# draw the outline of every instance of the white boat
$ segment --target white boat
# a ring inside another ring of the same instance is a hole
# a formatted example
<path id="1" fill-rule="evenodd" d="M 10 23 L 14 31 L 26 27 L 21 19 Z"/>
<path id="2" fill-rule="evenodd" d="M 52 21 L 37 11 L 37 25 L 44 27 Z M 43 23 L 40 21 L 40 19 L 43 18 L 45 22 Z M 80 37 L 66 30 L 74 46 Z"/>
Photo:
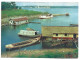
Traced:
<path id="1" fill-rule="evenodd" d="M 42 34 L 38 34 L 38 31 L 36 31 L 30 28 L 26 29 L 28 30 L 19 30 L 21 31 L 17 34 L 20 36 L 31 37 L 37 37 L 41 35 Z"/>
<path id="2" fill-rule="evenodd" d="M 43 15 L 38 18 L 40 19 L 45 19 L 52 18 L 54 16 L 51 14 L 47 14 L 49 15 Z"/>

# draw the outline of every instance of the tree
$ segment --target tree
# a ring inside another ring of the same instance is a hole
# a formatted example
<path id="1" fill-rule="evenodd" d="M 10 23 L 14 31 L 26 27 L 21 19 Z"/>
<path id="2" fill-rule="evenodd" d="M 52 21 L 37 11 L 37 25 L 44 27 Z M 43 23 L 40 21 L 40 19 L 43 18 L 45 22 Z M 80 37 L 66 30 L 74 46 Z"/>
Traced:
<path id="1" fill-rule="evenodd" d="M 13 9 L 17 9 L 19 7 L 17 6 L 16 6 L 15 2 L 1 2 L 1 10 L 6 10 Z"/>

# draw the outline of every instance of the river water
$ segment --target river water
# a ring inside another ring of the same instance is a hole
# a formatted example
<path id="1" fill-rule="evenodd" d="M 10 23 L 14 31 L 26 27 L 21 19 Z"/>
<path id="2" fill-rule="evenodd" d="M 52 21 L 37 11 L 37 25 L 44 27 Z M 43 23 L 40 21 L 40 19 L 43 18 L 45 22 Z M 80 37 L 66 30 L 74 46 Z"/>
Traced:
<path id="1" fill-rule="evenodd" d="M 65 8 L 67 7 L 61 8 L 28 8 L 22 7 L 22 9 L 27 10 L 32 10 L 36 11 L 47 12 L 53 14 L 61 14 L 68 13 L 71 15 L 69 16 L 57 16 L 50 19 L 33 19 L 28 21 L 33 22 L 41 22 L 41 24 L 33 23 L 26 24 L 17 26 L 16 27 L 12 26 L 2 26 L 1 29 L 1 53 L 6 52 L 5 45 L 19 42 L 24 41 L 29 39 L 31 38 L 24 37 L 20 37 L 18 36 L 18 32 L 21 30 L 25 30 L 27 28 L 31 28 L 40 32 L 38 33 L 41 33 L 41 26 L 69 26 L 71 24 L 78 24 L 78 8 L 76 7 L 73 8 L 69 7 Z M 42 43 L 38 44 L 32 46 L 21 48 L 21 50 L 29 50 L 38 49 L 42 49 Z"/>

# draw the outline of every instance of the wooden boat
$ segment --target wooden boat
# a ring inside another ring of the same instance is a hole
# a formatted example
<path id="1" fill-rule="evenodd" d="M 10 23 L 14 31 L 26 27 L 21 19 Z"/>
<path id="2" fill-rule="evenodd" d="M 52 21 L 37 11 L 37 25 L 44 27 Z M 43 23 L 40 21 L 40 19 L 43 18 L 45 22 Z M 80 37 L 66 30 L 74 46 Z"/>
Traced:
<path id="1" fill-rule="evenodd" d="M 70 26 L 78 26 L 78 24 L 70 24 Z"/>
<path id="2" fill-rule="evenodd" d="M 27 28 L 27 30 L 19 30 L 21 31 L 17 34 L 20 36 L 29 37 L 33 37 L 31 38 L 35 37 L 38 37 L 42 34 L 38 34 L 38 31 L 36 31 L 30 28 Z"/>
<path id="3" fill-rule="evenodd" d="M 16 49 L 14 48 L 19 48 L 27 46 L 34 44 L 35 44 L 35 43 L 40 41 L 41 36 L 30 40 L 29 40 L 16 43 L 5 45 L 5 48 L 10 49 L 14 49 L 12 48 Z"/>
<path id="4" fill-rule="evenodd" d="M 45 19 L 52 18 L 54 16 L 51 14 L 47 14 L 49 15 L 44 15 L 39 17 L 39 19 Z"/>

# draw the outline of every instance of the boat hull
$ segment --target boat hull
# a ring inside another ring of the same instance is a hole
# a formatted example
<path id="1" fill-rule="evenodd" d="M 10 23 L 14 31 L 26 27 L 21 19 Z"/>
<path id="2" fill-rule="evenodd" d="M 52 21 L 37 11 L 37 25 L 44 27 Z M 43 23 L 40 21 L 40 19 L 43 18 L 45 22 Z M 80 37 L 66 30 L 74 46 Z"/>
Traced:
<path id="1" fill-rule="evenodd" d="M 40 37 L 36 38 L 30 40 L 24 41 L 17 43 L 9 44 L 4 47 L 8 50 L 9 49 L 16 49 L 28 46 L 32 45 L 38 42 L 40 42 Z"/>
<path id="2" fill-rule="evenodd" d="M 17 34 L 21 37 L 28 37 L 33 38 L 38 37 L 42 34 L 34 35 L 25 35 Z"/>
<path id="3" fill-rule="evenodd" d="M 34 44 L 22 46 L 23 47 L 11 48 L 6 48 L 6 51 L 12 51 L 22 48 L 34 45 L 39 44 L 41 43 L 38 41 L 34 43 Z"/>
<path id="4" fill-rule="evenodd" d="M 39 19 L 48 19 L 53 17 L 53 15 L 49 16 L 40 16 Z"/>

